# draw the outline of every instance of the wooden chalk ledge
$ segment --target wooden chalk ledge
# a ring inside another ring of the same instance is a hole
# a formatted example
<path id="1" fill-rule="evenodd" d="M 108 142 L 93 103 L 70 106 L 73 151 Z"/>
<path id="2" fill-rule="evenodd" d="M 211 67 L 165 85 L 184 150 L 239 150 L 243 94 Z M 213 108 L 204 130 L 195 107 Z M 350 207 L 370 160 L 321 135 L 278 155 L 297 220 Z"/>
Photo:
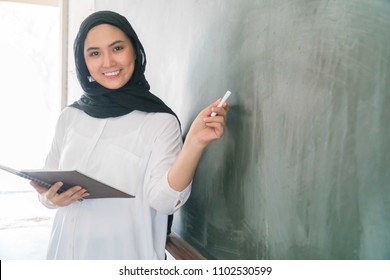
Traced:
<path id="1" fill-rule="evenodd" d="M 166 245 L 166 249 L 172 256 L 175 260 L 205 260 L 205 258 L 196 250 L 188 243 L 176 234 L 172 232 L 167 238 Z"/>

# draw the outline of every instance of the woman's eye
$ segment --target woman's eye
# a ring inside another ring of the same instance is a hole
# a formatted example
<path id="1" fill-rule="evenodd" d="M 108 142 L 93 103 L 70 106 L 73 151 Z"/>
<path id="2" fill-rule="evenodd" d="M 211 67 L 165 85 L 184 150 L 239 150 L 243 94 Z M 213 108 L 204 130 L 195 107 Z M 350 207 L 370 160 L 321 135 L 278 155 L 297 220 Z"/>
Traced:
<path id="1" fill-rule="evenodd" d="M 94 52 L 90 52 L 90 54 L 88 55 L 93 56 L 98 56 L 99 54 L 99 52 L 95 51 Z"/>
<path id="2" fill-rule="evenodd" d="M 114 51 L 119 51 L 123 49 L 123 47 L 121 46 L 116 46 L 115 48 L 114 46 Z"/>

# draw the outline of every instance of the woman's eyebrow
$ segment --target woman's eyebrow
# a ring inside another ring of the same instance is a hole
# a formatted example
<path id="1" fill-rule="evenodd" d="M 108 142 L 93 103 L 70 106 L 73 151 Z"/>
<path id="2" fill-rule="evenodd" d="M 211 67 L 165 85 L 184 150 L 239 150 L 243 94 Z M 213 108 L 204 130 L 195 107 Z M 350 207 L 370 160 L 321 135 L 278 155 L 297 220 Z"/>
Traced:
<path id="1" fill-rule="evenodd" d="M 115 41 L 108 46 L 109 47 L 111 47 L 119 43 L 123 43 L 126 41 L 121 40 L 117 40 Z"/>
<path id="2" fill-rule="evenodd" d="M 119 43 L 123 43 L 126 41 L 121 40 L 117 40 L 112 43 L 107 46 L 110 47 L 111 47 Z M 87 52 L 99 50 L 99 48 L 97 47 L 90 47 L 85 51 Z"/>
<path id="3" fill-rule="evenodd" d="M 97 47 L 91 47 L 87 49 L 86 52 L 95 51 L 100 49 Z"/>

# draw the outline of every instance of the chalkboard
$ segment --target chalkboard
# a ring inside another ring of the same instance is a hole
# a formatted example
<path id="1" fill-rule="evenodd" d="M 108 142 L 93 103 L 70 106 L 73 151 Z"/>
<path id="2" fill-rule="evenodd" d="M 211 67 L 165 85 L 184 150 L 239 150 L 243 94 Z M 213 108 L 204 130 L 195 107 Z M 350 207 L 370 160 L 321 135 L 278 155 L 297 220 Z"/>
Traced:
<path id="1" fill-rule="evenodd" d="M 145 47 L 148 61 L 146 74 L 154 93 L 160 96 L 179 114 L 185 132 L 199 110 L 229 90 L 233 92 L 225 137 L 207 148 L 194 179 L 191 198 L 175 217 L 174 230 L 208 259 L 390 259 L 390 0 L 317 0 L 307 1 L 267 0 L 157 1 L 153 0 L 127 1 L 97 1 L 97 10 L 110 9 L 125 14 L 133 25 Z"/>

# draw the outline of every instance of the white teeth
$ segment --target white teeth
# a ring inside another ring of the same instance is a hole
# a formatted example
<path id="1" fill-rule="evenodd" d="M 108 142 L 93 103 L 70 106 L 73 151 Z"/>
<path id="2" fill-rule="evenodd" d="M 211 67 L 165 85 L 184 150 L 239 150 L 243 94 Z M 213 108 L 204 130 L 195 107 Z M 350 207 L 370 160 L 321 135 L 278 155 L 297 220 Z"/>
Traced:
<path id="1" fill-rule="evenodd" d="M 106 76 L 113 76 L 119 74 L 119 70 L 114 72 L 102 73 Z"/>

